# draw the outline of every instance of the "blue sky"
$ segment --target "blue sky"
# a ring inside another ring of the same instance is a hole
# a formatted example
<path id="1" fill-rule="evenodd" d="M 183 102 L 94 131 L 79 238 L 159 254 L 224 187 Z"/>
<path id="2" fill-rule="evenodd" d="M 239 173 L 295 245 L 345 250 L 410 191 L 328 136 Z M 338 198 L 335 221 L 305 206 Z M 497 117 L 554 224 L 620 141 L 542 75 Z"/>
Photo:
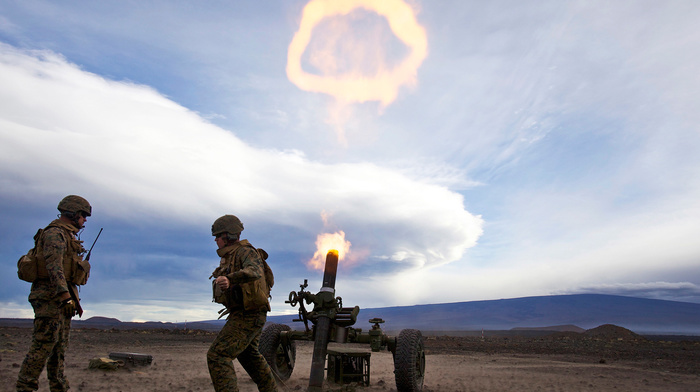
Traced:
<path id="1" fill-rule="evenodd" d="M 27 283 L 17 280 L 15 260 L 32 246 L 33 233 L 56 217 L 56 203 L 68 193 L 87 197 L 95 210 L 80 238 L 90 243 L 101 228 L 105 228 L 93 254 L 90 282 L 81 289 L 86 315 L 133 320 L 185 321 L 216 318 L 208 277 L 218 263 L 210 224 L 222 214 L 236 214 L 246 226 L 242 236 L 268 251 L 276 275 L 271 314 L 294 312 L 283 300 L 308 277 L 311 291 L 319 290 L 323 273 L 306 266 L 316 250 L 317 235 L 342 231 L 352 246 L 337 278 L 337 295 L 363 308 L 590 292 L 700 302 L 700 112 L 700 3 L 693 1 L 407 1 L 428 46 L 424 56 L 417 56 L 419 44 L 404 41 L 388 22 L 395 15 L 360 7 L 347 14 L 331 13 L 310 27 L 311 38 L 298 61 L 305 72 L 327 81 L 354 75 L 371 79 L 366 92 L 377 93 L 382 68 L 391 73 L 413 56 L 421 60 L 396 87 L 393 101 L 339 99 L 342 94 L 310 91 L 287 75 L 289 46 L 302 24 L 306 1 L 228 2 L 121 1 L 117 2 L 57 2 L 26 0 L 0 2 L 0 252 L 1 256 L 0 317 L 32 317 Z"/>

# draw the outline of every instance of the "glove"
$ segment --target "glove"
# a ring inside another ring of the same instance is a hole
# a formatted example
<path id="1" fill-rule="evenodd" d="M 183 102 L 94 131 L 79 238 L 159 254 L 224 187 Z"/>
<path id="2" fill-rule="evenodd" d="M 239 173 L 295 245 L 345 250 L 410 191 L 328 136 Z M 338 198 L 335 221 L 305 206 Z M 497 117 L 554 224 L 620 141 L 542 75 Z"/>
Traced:
<path id="1" fill-rule="evenodd" d="M 63 301 L 60 306 L 61 311 L 66 318 L 71 318 L 77 314 L 77 310 L 74 302 L 72 299 L 68 299 L 64 301 Z"/>

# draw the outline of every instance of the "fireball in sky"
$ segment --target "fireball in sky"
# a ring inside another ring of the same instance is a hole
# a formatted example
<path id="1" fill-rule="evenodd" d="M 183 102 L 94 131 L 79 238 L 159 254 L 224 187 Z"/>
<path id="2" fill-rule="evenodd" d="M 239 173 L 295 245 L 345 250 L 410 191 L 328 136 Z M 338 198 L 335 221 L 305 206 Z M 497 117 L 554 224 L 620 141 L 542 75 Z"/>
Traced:
<path id="1" fill-rule="evenodd" d="M 338 104 L 333 110 L 332 116 L 342 112 L 343 105 L 373 101 L 380 102 L 381 107 L 386 107 L 396 99 L 400 87 L 404 85 L 410 86 L 416 84 L 417 70 L 427 55 L 427 38 L 424 28 L 418 24 L 413 9 L 402 0 L 311 0 L 304 8 L 299 28 L 289 46 L 286 72 L 290 81 L 305 91 L 325 93 L 333 96 Z M 393 47 L 402 46 L 400 59 L 392 61 L 392 38 L 395 43 Z M 302 65 L 303 60 L 318 70 L 318 74 L 305 71 Z"/>

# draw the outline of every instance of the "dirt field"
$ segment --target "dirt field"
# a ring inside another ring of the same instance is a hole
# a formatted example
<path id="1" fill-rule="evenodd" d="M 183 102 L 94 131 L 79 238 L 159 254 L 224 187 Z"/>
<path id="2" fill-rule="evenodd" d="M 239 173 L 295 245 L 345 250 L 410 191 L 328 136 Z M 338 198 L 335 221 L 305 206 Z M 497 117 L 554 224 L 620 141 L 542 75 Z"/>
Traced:
<path id="1" fill-rule="evenodd" d="M 700 392 L 700 341 L 649 340 L 637 336 L 624 329 L 609 326 L 583 333 L 559 333 L 542 337 L 451 337 L 441 336 L 424 338 L 426 357 L 425 391 L 691 391 Z M 206 366 L 205 352 L 216 334 L 200 331 L 111 331 L 74 329 L 66 362 L 66 374 L 74 391 L 213 391 Z M 30 343 L 31 328 L 0 328 L 0 391 L 12 391 L 21 363 Z M 394 391 L 395 387 L 391 352 L 371 353 L 370 387 L 327 385 L 327 390 Z M 149 367 L 124 368 L 114 371 L 87 369 L 90 358 L 107 356 L 111 352 L 133 352 L 151 354 L 155 359 Z M 280 385 L 280 391 L 304 391 L 308 383 L 313 344 L 308 342 L 297 342 L 297 363 L 291 378 Z M 257 390 L 240 366 L 236 363 L 241 392 Z M 40 380 L 40 391 L 49 391 L 45 371 Z"/>

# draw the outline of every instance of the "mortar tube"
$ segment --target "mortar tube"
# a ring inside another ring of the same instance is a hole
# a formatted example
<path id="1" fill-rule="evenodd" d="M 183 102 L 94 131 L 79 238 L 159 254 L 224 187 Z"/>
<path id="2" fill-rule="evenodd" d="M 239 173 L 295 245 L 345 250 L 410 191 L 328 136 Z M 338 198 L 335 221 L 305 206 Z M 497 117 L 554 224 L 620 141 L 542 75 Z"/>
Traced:
<path id="1" fill-rule="evenodd" d="M 327 254 L 324 272 L 323 283 L 321 291 L 324 291 L 325 288 L 330 288 L 334 293 L 337 272 L 338 262 L 338 252 L 335 250 L 330 250 Z"/>
<path id="2" fill-rule="evenodd" d="M 310 374 L 308 392 L 318 392 L 322 391 L 327 350 L 331 319 L 327 316 L 319 316 L 315 326 L 315 341 Z M 335 280 L 337 271 L 338 257 L 338 251 L 332 250 L 327 253 L 326 262 L 324 272 L 323 286 L 320 291 L 335 292 Z"/>

